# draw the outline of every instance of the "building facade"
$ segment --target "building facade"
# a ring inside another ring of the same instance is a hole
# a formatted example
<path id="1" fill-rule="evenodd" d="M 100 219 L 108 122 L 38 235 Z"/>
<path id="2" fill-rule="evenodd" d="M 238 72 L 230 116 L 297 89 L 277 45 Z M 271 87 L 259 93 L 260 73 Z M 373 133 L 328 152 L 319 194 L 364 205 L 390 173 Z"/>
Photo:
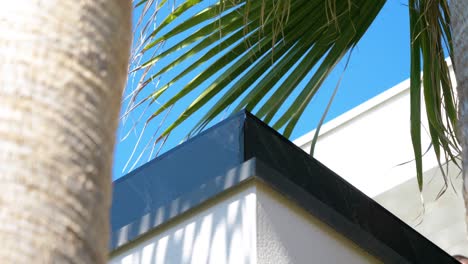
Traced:
<path id="1" fill-rule="evenodd" d="M 432 149 L 423 157 L 424 175 L 423 196 L 420 195 L 415 176 L 415 166 L 410 133 L 410 110 L 409 80 L 406 80 L 329 122 L 324 125 L 316 145 L 315 158 L 337 173 L 367 195 L 372 198 L 433 242 L 452 255 L 457 254 L 468 255 L 468 243 L 466 230 L 465 211 L 461 189 L 462 181 L 459 168 L 449 163 L 447 167 L 449 179 L 447 187 Z M 309 152 L 310 142 L 315 132 L 315 130 L 293 141 L 305 151 Z M 430 147 L 430 138 L 423 128 L 422 142 L 423 150 Z M 438 199 L 438 193 L 446 188 L 445 193 Z M 427 120 L 423 120 L 423 126 L 427 127 Z"/>

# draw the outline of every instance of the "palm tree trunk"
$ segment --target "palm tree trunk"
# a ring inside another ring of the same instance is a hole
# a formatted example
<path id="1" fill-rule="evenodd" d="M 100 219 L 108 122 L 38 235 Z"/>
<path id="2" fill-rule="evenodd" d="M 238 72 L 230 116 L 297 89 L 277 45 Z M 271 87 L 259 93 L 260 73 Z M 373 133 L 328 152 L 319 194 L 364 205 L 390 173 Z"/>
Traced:
<path id="1" fill-rule="evenodd" d="M 457 84 L 457 92 L 459 99 L 459 135 L 462 148 L 463 176 L 463 190 L 466 214 L 466 222 L 468 228 L 468 31 L 468 1 L 464 0 L 451 0 L 450 4 L 451 20 L 452 28 L 454 60 L 454 66 Z"/>
<path id="2" fill-rule="evenodd" d="M 112 154 L 122 91 L 126 78 L 131 32 L 131 0 L 15 0 L 2 2 L 0 11 L 0 263 L 105 263 L 108 251 L 108 214 L 110 203 Z"/>

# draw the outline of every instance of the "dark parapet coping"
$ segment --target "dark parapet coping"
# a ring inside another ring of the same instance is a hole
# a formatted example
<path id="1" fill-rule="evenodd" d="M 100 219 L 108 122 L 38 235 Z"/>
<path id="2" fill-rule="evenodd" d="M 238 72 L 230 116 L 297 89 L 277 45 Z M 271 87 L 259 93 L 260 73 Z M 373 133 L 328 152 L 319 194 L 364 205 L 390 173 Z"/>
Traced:
<path id="1" fill-rule="evenodd" d="M 324 222 L 374 256 L 386 263 L 458 263 L 455 259 L 346 181 L 249 113 L 241 112 L 198 135 L 115 182 L 112 212 L 112 229 L 110 250 L 115 251 L 148 234 L 162 225 L 200 206 L 247 181 L 260 181 L 270 186 L 317 218 Z"/>

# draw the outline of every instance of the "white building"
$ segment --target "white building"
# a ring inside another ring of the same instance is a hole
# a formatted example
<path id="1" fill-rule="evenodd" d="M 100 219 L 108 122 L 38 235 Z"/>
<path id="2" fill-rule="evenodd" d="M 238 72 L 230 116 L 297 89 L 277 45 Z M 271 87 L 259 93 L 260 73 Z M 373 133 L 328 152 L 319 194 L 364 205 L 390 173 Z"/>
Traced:
<path id="1" fill-rule="evenodd" d="M 459 169 L 455 166 L 450 166 L 448 174 L 453 185 L 449 187 L 442 197 L 436 200 L 438 193 L 445 186 L 434 152 L 430 151 L 423 159 L 424 173 L 424 207 L 422 202 L 415 176 L 415 162 L 408 162 L 414 159 L 410 133 L 410 110 L 409 80 L 406 80 L 329 122 L 322 127 L 315 151 L 315 158 L 369 196 L 373 198 L 390 211 L 450 254 L 459 254 L 468 255 L 468 243 L 466 230 L 465 211 L 461 189 L 462 181 Z M 308 153 L 310 147 L 310 142 L 315 132 L 315 130 L 293 141 Z M 430 145 L 430 138 L 422 129 L 423 137 L 423 150 Z"/>
<path id="2" fill-rule="evenodd" d="M 412 163 L 396 166 L 413 158 L 409 131 L 409 82 L 404 82 L 324 125 L 315 151 L 318 162 L 248 113 L 240 113 L 170 151 L 115 182 L 112 213 L 111 264 L 163 263 L 204 264 L 323 263 L 458 263 L 448 254 L 468 254 L 465 231 L 464 210 L 461 196 L 450 189 L 437 201 L 433 201 L 443 184 L 434 156 L 428 155 L 424 158 L 425 174 L 425 210 L 423 212 Z M 296 140 L 295 144 L 307 152 L 313 133 L 312 132 Z M 460 189 L 461 180 L 453 176 L 458 173 L 452 168 L 451 174 L 455 189 Z M 397 218 L 382 207 L 383 206 L 404 221 Z M 426 137 L 424 144 L 430 144 Z M 414 228 L 426 237 L 421 236 Z"/>

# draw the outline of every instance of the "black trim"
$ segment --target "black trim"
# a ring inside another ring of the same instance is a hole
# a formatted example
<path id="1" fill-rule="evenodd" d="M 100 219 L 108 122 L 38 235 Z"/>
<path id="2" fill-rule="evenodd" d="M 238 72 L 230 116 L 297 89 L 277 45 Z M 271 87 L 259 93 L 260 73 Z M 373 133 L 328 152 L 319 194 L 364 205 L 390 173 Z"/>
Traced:
<path id="1" fill-rule="evenodd" d="M 249 113 L 243 111 L 200 134 L 115 182 L 112 212 L 112 232 L 110 249 L 115 250 L 146 234 L 159 226 L 196 208 L 210 200 L 248 180 L 263 181 L 316 217 L 330 226 L 385 263 L 458 263 L 456 260 L 377 203 L 278 133 Z M 143 200 L 140 196 L 148 197 Z"/>

